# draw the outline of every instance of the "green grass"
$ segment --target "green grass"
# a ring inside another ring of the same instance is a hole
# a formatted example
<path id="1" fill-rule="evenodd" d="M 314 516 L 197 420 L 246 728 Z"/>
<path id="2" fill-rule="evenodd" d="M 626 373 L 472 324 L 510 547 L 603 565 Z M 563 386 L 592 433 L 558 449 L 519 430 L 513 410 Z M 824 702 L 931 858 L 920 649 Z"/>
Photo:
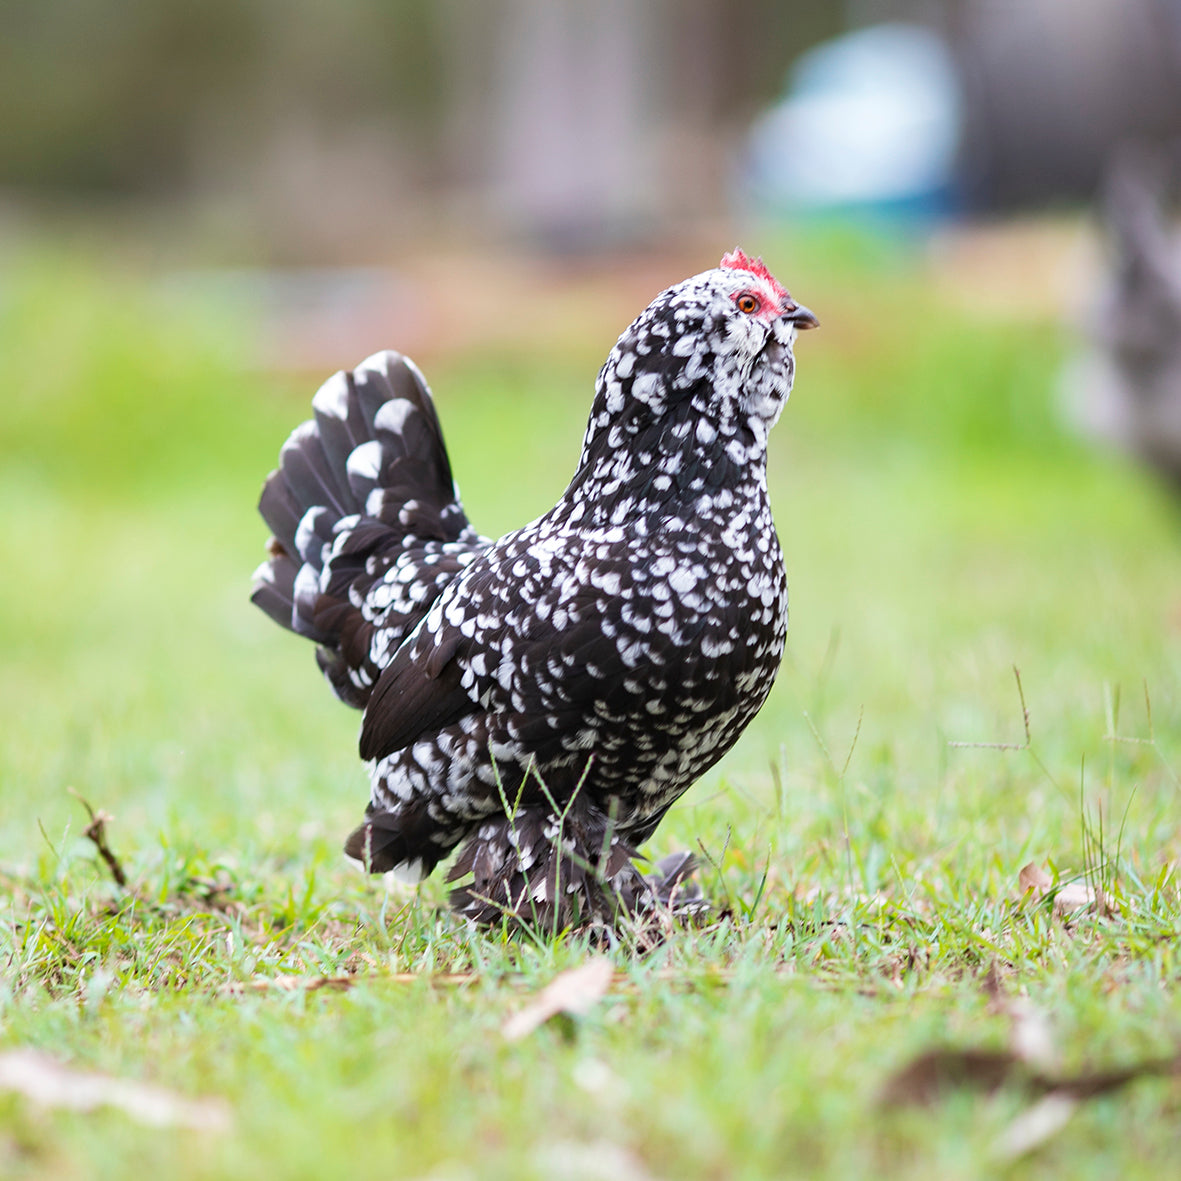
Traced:
<path id="1" fill-rule="evenodd" d="M 1172 1175 L 1181 1161 L 1177 1080 L 1145 1080 L 1082 1107 L 1063 1133 L 1015 1165 L 995 1162 L 997 1138 L 1029 1102 L 1019 1091 L 954 1096 L 929 1111 L 883 1111 L 876 1099 L 891 1070 L 931 1044 L 1004 1046 L 1009 1022 L 982 985 L 987 973 L 1046 1012 L 1066 1069 L 1120 1064 L 1181 1044 L 1181 902 L 1175 870 L 1181 837 L 1181 609 L 1176 510 L 1148 477 L 1068 437 L 1054 415 L 1055 380 L 1067 346 L 1054 323 L 957 310 L 940 297 L 920 261 L 833 243 L 783 247 L 767 259 L 825 321 L 799 344 L 799 384 L 772 445 L 772 491 L 794 596 L 787 659 L 772 698 L 738 748 L 683 799 L 650 844 L 655 854 L 702 843 L 713 859 L 703 883 L 729 919 L 678 933 L 643 959 L 617 951 L 615 986 L 589 1014 L 506 1043 L 499 1028 L 557 973 L 591 954 L 578 938 L 547 943 L 472 932 L 447 915 L 437 881 L 412 894 L 351 872 L 337 850 L 366 800 L 365 774 L 353 756 L 358 718 L 332 701 L 305 644 L 273 627 L 246 599 L 265 533 L 252 505 L 286 431 L 305 415 L 313 383 L 249 374 L 250 323 L 171 304 L 150 279 L 40 251 L 10 261 L 0 304 L 0 816 L 0 1050 L 33 1046 L 74 1065 L 230 1101 L 234 1126 L 222 1135 L 144 1128 L 117 1112 L 45 1112 L 0 1093 L 0 1173 L 22 1177 L 123 1176 L 129 1165 L 171 1177 L 1091 1177 Z M 552 503 L 574 463 L 603 337 L 575 357 L 540 340 L 536 353 L 452 356 L 429 367 L 470 516 L 487 533 L 511 528 Z M 1081 874 L 1105 888 L 1113 913 L 1069 920 L 1019 900 L 1018 870 L 1048 859 L 1065 880 Z M 117 888 L 82 833 L 87 817 L 69 788 L 116 816 L 108 831 L 133 888 Z M 1026 743 L 1014 665 L 1031 714 L 1027 749 L 952 744 Z M 352 988 L 307 988 L 314 978 L 345 976 Z"/>

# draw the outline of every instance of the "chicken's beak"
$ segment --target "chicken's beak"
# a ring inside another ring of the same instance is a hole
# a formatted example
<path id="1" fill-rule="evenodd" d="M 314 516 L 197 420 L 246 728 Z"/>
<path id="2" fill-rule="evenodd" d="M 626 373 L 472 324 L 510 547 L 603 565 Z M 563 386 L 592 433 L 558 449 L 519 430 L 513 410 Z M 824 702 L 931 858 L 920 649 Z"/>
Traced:
<path id="1" fill-rule="evenodd" d="M 793 305 L 783 313 L 783 318 L 799 330 L 815 328 L 819 326 L 819 320 L 811 310 L 801 305 Z"/>

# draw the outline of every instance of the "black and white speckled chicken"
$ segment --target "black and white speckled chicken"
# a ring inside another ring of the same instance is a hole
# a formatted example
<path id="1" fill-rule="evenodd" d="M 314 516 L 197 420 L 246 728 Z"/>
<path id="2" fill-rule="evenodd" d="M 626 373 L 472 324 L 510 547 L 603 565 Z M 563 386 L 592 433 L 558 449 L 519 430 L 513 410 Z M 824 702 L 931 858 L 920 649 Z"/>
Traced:
<path id="1" fill-rule="evenodd" d="M 729 749 L 761 706 L 779 668 L 787 627 L 787 582 L 767 494 L 765 445 L 793 387 L 795 331 L 817 324 L 759 261 L 735 250 L 714 268 L 663 291 L 621 336 L 601 369 L 577 472 L 553 510 L 495 542 L 474 532 L 461 505 L 428 386 L 411 360 L 387 351 L 331 378 L 313 398 L 314 419 L 294 430 L 264 488 L 259 510 L 275 536 L 257 576 L 253 600 L 277 622 L 319 644 L 318 662 L 341 700 L 364 710 L 359 751 L 371 774 L 371 803 L 345 851 L 371 869 L 418 881 L 460 844 L 452 902 L 460 912 L 485 923 L 507 915 L 541 923 L 602 922 L 652 906 L 660 878 L 642 878 L 631 861 L 675 800 Z M 683 864 L 666 875 L 664 887 L 682 876 Z"/>

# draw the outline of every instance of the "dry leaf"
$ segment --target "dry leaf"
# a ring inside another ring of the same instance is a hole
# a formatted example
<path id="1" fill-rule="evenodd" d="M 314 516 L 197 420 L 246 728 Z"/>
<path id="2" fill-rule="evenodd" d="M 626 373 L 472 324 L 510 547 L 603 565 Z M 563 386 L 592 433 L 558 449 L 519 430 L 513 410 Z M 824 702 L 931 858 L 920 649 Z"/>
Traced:
<path id="1" fill-rule="evenodd" d="M 1097 913 L 1104 913 L 1106 909 L 1102 897 L 1102 893 L 1080 881 L 1067 882 L 1059 888 L 1054 897 L 1054 910 L 1060 914 L 1073 912 L 1086 908 L 1091 908 Z"/>
<path id="2" fill-rule="evenodd" d="M 1016 1160 L 1039 1147 L 1063 1129 L 1073 1115 L 1078 1105 L 1078 1099 L 1071 1095 L 1053 1091 L 1045 1095 L 1011 1122 L 995 1143 L 995 1151 L 998 1158 L 1005 1161 Z"/>
<path id="3" fill-rule="evenodd" d="M 534 1153 L 544 1175 L 571 1181 L 652 1181 L 653 1176 L 638 1157 L 624 1146 L 604 1140 L 589 1143 L 561 1141 L 541 1145 Z"/>
<path id="4" fill-rule="evenodd" d="M 505 1023 L 502 1032 L 504 1037 L 511 1041 L 523 1038 L 557 1014 L 563 1012 L 573 1015 L 583 1015 L 606 993 L 613 979 L 614 969 L 610 961 L 602 957 L 597 957 L 576 968 L 560 974 L 536 996 L 534 1000 Z"/>
<path id="5" fill-rule="evenodd" d="M 1006 1000 L 1000 1010 L 1010 1018 L 1009 1046 L 1014 1057 L 1032 1068 L 1047 1070 L 1055 1068 L 1060 1061 L 1047 1014 L 1026 998 L 1015 997 Z"/>
<path id="6" fill-rule="evenodd" d="M 1043 897 L 1052 887 L 1053 881 L 1050 875 L 1041 867 L 1032 862 L 1024 866 L 1019 873 L 1019 885 L 1023 896 L 1033 893 L 1036 899 Z"/>
<path id="7" fill-rule="evenodd" d="M 88 1111 L 104 1106 L 115 1107 L 141 1123 L 159 1127 L 185 1127 L 203 1131 L 220 1132 L 230 1128 L 230 1112 L 227 1104 L 219 1099 L 189 1100 L 169 1090 L 135 1081 L 75 1070 L 35 1050 L 16 1050 L 0 1054 L 0 1090 L 13 1091 L 44 1107 Z"/>
<path id="8" fill-rule="evenodd" d="M 1111 912 L 1101 888 L 1093 888 L 1082 881 L 1069 881 L 1055 888 L 1054 880 L 1045 869 L 1031 862 L 1020 870 L 1018 881 L 1023 899 L 1032 895 L 1033 901 L 1039 901 L 1053 892 L 1053 910 L 1060 916 L 1067 916 L 1084 909 L 1100 915 L 1107 915 Z"/>

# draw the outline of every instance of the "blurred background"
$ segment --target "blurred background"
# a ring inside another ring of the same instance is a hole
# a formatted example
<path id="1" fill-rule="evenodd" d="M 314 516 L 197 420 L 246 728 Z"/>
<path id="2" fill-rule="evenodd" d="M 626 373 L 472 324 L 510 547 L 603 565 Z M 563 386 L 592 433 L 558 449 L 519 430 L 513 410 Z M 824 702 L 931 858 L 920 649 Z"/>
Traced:
<path id="1" fill-rule="evenodd" d="M 1090 196 L 1113 145 L 1128 137 L 1168 138 L 1179 128 L 1177 65 L 1181 20 L 1172 0 L 858 0 L 814 6 L 751 0 L 736 10 L 715 0 L 489 1 L 350 0 L 328 13 L 315 3 L 214 2 L 43 3 L 15 0 L 4 7 L 2 179 L 14 194 L 80 200 L 179 201 L 210 216 L 250 217 L 259 252 L 300 257 L 349 242 L 368 257 L 372 230 L 397 241 L 427 224 L 452 226 L 462 211 L 481 235 L 498 223 L 575 242 L 729 210 L 753 119 L 784 116 L 781 134 L 790 139 L 804 109 L 855 157 L 846 170 L 868 172 L 870 141 L 853 114 L 894 135 L 904 114 L 918 143 L 899 143 L 911 171 L 918 156 L 961 149 L 947 182 L 977 210 Z"/>
<path id="2" fill-rule="evenodd" d="M 1181 129 L 1181 4 L 1176 0 L 848 0 L 827 4 L 750 0 L 736 8 L 716 0 L 347 0 L 329 10 L 309 0 L 215 0 L 198 6 L 178 0 L 10 0 L 0 17 L 0 237 L 10 250 L 39 232 L 74 246 L 120 251 L 127 263 L 173 273 L 172 295 L 248 305 L 267 322 L 261 365 L 331 369 L 393 334 L 405 349 L 456 348 L 417 295 L 448 257 L 446 286 L 479 338 L 510 330 L 506 299 L 486 300 L 484 285 L 537 284 L 528 262 L 548 261 L 550 278 L 608 260 L 636 272 L 664 254 L 637 291 L 701 267 L 740 230 L 815 232 L 834 223 L 925 242 L 932 233 L 1036 211 L 1088 211 L 1114 188 L 1109 265 L 1161 271 L 1161 216 Z M 1081 416 L 1098 429 L 1150 451 L 1147 428 L 1097 371 Z M 1005 280 L 1017 288 L 1084 285 L 1074 312 L 1094 311 L 1102 275 L 1052 274 L 1041 257 Z M 1163 275 L 1143 273 L 1116 280 L 1160 289 Z M 467 282 L 454 283 L 455 267 L 472 268 Z M 1168 305 L 1176 291 L 1147 295 Z"/>
<path id="3" fill-rule="evenodd" d="M 969 225 L 1037 212 L 1106 210 L 1109 252 L 1082 271 L 1061 234 L 1052 258 L 1013 249 L 1017 272 L 989 272 L 1020 301 L 1035 293 L 1069 314 L 1104 316 L 1104 333 L 1076 378 L 1075 419 L 1134 448 L 1171 473 L 1181 471 L 1181 412 L 1176 409 L 1177 364 L 1166 341 L 1180 324 L 1176 254 L 1164 225 L 1181 133 L 1181 2 L 1177 0 L 849 0 L 828 4 L 751 0 L 736 8 L 716 0 L 348 0 L 330 10 L 308 0 L 216 0 L 197 6 L 177 0 L 10 0 L 0 17 L 0 238 L 10 254 L 37 235 L 167 275 L 169 296 L 252 311 L 261 323 L 256 360 L 263 368 L 334 369 L 389 339 L 416 353 L 540 330 L 513 317 L 520 288 L 537 291 L 539 261 L 552 281 L 606 262 L 638 277 L 609 315 L 626 314 L 642 293 L 703 265 L 740 231 L 761 243 L 768 232 L 793 231 L 811 238 L 836 224 L 915 244 Z M 464 317 L 461 341 L 431 311 L 444 298 Z M 1120 322 L 1130 296 L 1152 325 Z"/>
<path id="4" fill-rule="evenodd" d="M 342 0 L 331 7 L 308 0 L 5 0 L 0 15 L 0 697 L 15 727 L 0 744 L 0 791 L 53 835 L 68 826 L 71 784 L 181 838 L 334 842 L 352 826 L 365 789 L 351 755 L 355 717 L 329 703 L 305 645 L 273 628 L 246 600 L 266 532 L 252 509 L 262 479 L 320 379 L 387 345 L 415 355 L 433 380 L 470 516 L 485 533 L 505 531 L 553 504 L 575 463 L 595 371 L 619 332 L 660 288 L 708 267 L 737 243 L 759 254 L 824 324 L 800 342 L 798 390 L 773 446 L 773 492 L 794 590 L 788 669 L 755 734 L 732 756 L 753 791 L 781 781 L 807 795 L 821 778 L 816 730 L 875 752 L 865 792 L 962 790 L 975 772 L 946 742 L 1014 737 L 1013 663 L 1070 762 L 1148 688 L 1158 726 L 1180 719 L 1175 485 L 1181 477 L 1181 257 L 1172 221 L 1181 135 L 1181 0 L 745 0 Z M 28 823 L 0 832 L 0 852 L 25 854 L 38 841 Z M 783 747 L 787 779 L 766 769 Z"/>
<path id="5" fill-rule="evenodd" d="M 577 251 L 673 239 L 687 228 L 743 210 L 912 206 L 915 211 L 994 212 L 1090 200 L 1122 141 L 1166 142 L 1181 131 L 1181 10 L 1173 0 L 859 0 L 819 5 L 753 0 L 736 7 L 717 0 L 487 0 L 348 0 L 330 10 L 312 2 L 132 0 L 114 7 L 95 0 L 10 0 L 1 17 L 0 179 L 10 220 L 39 211 L 122 214 L 141 231 L 152 217 L 184 219 L 167 229 L 179 248 L 226 260 L 276 263 L 389 261 L 428 235 L 471 246 L 508 233 L 547 250 Z"/>

